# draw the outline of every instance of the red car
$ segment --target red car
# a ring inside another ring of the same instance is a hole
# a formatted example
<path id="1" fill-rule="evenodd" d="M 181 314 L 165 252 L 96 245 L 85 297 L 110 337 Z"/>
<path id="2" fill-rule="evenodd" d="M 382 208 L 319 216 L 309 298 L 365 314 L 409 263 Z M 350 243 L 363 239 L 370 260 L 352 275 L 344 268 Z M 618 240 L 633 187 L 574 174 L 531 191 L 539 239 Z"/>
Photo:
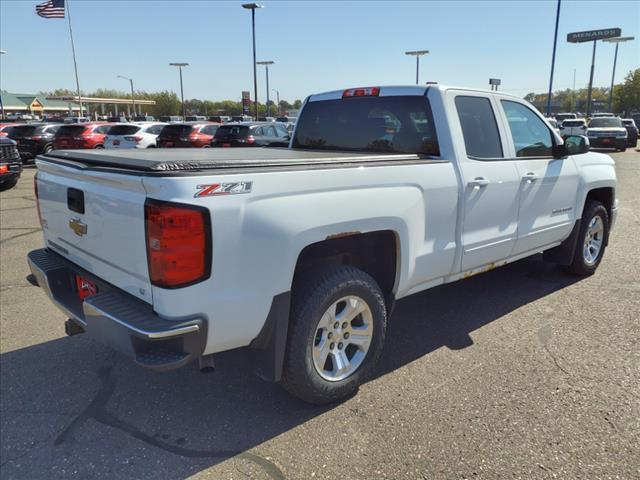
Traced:
<path id="1" fill-rule="evenodd" d="M 193 123 L 187 123 L 171 124 L 164 127 L 157 138 L 156 141 L 158 148 L 183 148 L 185 147 L 206 148 L 210 147 L 211 142 L 220 124 L 214 123 L 201 123 L 195 122 Z"/>
<path id="2" fill-rule="evenodd" d="M 115 124 L 103 122 L 89 122 L 90 123 L 63 125 L 57 131 L 53 141 L 54 149 L 97 149 L 104 148 L 104 141 L 107 131 Z"/>
<path id="3" fill-rule="evenodd" d="M 11 123 L 0 123 L 0 137 L 7 137 L 9 132 L 12 128 L 13 127 L 21 124 Z"/>

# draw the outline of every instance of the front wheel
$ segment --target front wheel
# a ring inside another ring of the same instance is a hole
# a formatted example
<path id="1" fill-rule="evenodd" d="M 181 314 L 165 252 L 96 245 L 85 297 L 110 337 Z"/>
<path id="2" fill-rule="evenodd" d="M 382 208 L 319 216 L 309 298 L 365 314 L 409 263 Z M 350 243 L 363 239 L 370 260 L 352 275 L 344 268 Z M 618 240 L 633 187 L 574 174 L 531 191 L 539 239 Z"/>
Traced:
<path id="1" fill-rule="evenodd" d="M 307 273 L 308 280 L 294 288 L 291 318 L 281 384 L 289 392 L 307 402 L 315 404 L 325 404 L 344 398 L 356 392 L 358 388 L 371 374 L 382 351 L 386 332 L 387 316 L 383 295 L 375 280 L 365 272 L 349 266 L 339 266 Z"/>
<path id="2" fill-rule="evenodd" d="M 583 213 L 576 247 L 573 260 L 567 269 L 570 273 L 581 276 L 585 276 L 593 274 L 598 267 L 602 259 L 606 246 L 609 230 L 609 217 L 606 208 L 599 202 L 592 200 L 587 200 Z"/>

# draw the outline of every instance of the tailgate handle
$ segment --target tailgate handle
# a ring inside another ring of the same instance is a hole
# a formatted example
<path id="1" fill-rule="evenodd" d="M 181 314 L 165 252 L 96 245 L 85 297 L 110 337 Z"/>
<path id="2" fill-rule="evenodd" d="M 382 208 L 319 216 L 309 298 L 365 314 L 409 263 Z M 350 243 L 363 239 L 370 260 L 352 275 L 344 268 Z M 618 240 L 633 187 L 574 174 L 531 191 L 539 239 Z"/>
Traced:
<path id="1" fill-rule="evenodd" d="M 81 214 L 85 214 L 84 192 L 81 190 L 73 188 L 68 188 L 67 193 L 67 205 L 70 210 Z"/>

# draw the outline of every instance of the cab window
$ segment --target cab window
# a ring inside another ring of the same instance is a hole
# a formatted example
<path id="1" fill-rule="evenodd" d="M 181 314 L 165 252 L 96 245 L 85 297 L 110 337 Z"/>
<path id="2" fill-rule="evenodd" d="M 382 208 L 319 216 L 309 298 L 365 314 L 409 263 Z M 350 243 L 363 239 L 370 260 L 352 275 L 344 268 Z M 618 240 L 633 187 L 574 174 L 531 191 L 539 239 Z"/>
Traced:
<path id="1" fill-rule="evenodd" d="M 480 160 L 503 158 L 503 152 L 499 133 L 496 120 L 490 100 L 486 97 L 464 96 L 458 96 L 454 99 L 463 134 L 467 156 Z"/>
<path id="2" fill-rule="evenodd" d="M 505 112 L 515 147 L 516 157 L 552 157 L 553 141 L 551 132 L 544 122 L 530 109 L 521 103 L 505 100 L 501 100 L 502 107 Z"/>

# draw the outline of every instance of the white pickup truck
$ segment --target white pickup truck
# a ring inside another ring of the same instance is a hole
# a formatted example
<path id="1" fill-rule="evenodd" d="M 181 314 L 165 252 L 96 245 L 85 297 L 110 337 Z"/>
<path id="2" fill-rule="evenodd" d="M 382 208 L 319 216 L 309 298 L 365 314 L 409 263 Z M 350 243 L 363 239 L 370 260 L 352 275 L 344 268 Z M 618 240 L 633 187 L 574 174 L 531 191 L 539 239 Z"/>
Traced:
<path id="1" fill-rule="evenodd" d="M 311 95 L 305 102 L 289 148 L 163 149 L 148 151 L 54 151 L 37 158 L 36 192 L 46 248 L 30 252 L 28 259 L 34 277 L 51 299 L 69 318 L 65 328 L 69 335 L 85 332 L 133 357 L 138 364 L 161 371 L 199 360 L 201 369 L 211 369 L 215 352 L 249 346 L 262 376 L 281 383 L 291 393 L 311 403 L 330 402 L 353 393 L 372 372 L 383 347 L 387 325 L 395 300 L 444 283 L 456 281 L 541 252 L 576 275 L 592 274 L 601 261 L 617 212 L 615 162 L 607 155 L 590 152 L 586 137 L 561 138 L 528 102 L 502 93 L 432 85 L 358 88 Z"/>

